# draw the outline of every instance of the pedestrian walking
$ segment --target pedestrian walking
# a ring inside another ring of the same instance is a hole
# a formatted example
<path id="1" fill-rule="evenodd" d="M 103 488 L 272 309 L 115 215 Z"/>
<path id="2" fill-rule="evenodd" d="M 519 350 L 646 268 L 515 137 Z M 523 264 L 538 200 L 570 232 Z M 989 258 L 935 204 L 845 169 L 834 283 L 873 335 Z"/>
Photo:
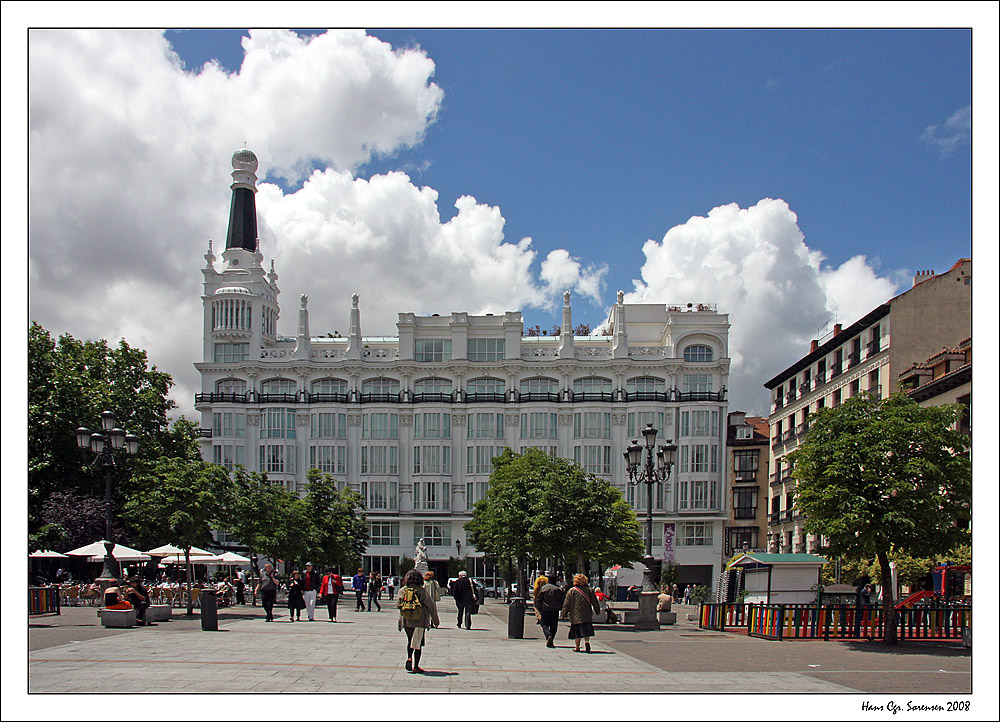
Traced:
<path id="1" fill-rule="evenodd" d="M 319 573 L 314 570 L 311 562 L 307 562 L 305 566 L 305 572 L 302 576 L 302 590 L 308 621 L 315 621 L 315 608 L 321 580 Z"/>
<path id="2" fill-rule="evenodd" d="M 368 604 L 367 611 L 371 611 L 372 604 L 374 603 L 379 613 L 381 611 L 381 607 L 378 598 L 379 591 L 381 587 L 381 575 L 373 571 L 371 572 L 367 581 L 367 586 Z"/>
<path id="3" fill-rule="evenodd" d="M 591 653 L 590 638 L 594 636 L 593 615 L 600 612 L 599 603 L 594 592 L 589 586 L 589 578 L 583 574 L 575 574 L 573 578 L 573 587 L 566 593 L 562 607 L 562 616 L 567 617 L 570 623 L 569 638 L 575 641 L 575 652 L 581 652 L 580 645 L 582 639 L 585 643 L 585 652 Z"/>
<path id="4" fill-rule="evenodd" d="M 356 575 L 352 579 L 352 585 L 356 595 L 356 611 L 365 611 L 363 595 L 367 585 L 367 579 L 363 572 L 363 570 L 359 568 Z"/>
<path id="5" fill-rule="evenodd" d="M 451 591 L 456 603 L 458 612 L 457 623 L 458 628 L 463 627 L 463 621 L 467 629 L 471 629 L 471 619 L 473 607 L 476 606 L 476 596 L 472 581 L 467 575 L 466 571 L 460 571 L 458 579 L 454 581 Z"/>
<path id="6" fill-rule="evenodd" d="M 389 600 L 393 600 L 395 591 L 396 584 L 396 580 L 394 576 L 390 575 L 386 581 L 386 587 Z"/>
<path id="7" fill-rule="evenodd" d="M 691 595 L 692 593 L 692 589 L 691 585 L 687 585 L 684 589 L 683 596 L 685 606 L 686 605 L 690 604 Z"/>
<path id="8" fill-rule="evenodd" d="M 303 583 L 299 570 L 294 570 L 287 584 L 289 617 L 291 622 L 293 622 L 301 620 L 301 611 L 306 608 L 303 590 Z"/>
<path id="9" fill-rule="evenodd" d="M 398 629 L 405 632 L 407 637 L 407 657 L 404 668 L 410 673 L 421 673 L 425 670 L 420 668 L 421 653 L 426 641 L 427 630 L 433 626 L 441 626 L 436 604 L 424 586 L 424 580 L 419 571 L 412 569 L 405 575 L 397 603 L 400 613 Z"/>
<path id="10" fill-rule="evenodd" d="M 328 568 L 326 573 L 321 582 L 320 588 L 322 596 L 321 599 L 327 605 L 330 622 L 336 622 L 337 610 L 337 606 L 340 596 L 343 591 L 343 583 L 340 576 L 334 573 L 332 568 Z"/>
<path id="11" fill-rule="evenodd" d="M 434 572 L 429 570 L 423 576 L 423 586 L 428 592 L 435 603 L 439 603 L 441 599 L 440 588 L 440 584 L 436 581 Z"/>
<path id="12" fill-rule="evenodd" d="M 561 587 L 554 583 L 556 579 L 554 573 L 548 572 L 538 579 L 544 580 L 540 586 L 536 585 L 536 590 L 534 596 L 534 606 L 536 617 L 546 639 L 546 647 L 552 648 L 557 631 L 558 621 L 566 593 Z"/>
<path id="13" fill-rule="evenodd" d="M 271 564 L 266 562 L 256 588 L 256 593 L 260 595 L 263 607 L 266 614 L 266 622 L 273 622 L 273 607 L 275 602 L 277 591 L 277 576 Z"/>
<path id="14" fill-rule="evenodd" d="M 245 604 L 245 599 L 246 577 L 244 571 L 241 569 L 237 572 L 235 585 L 236 593 L 236 604 L 243 605 Z"/>

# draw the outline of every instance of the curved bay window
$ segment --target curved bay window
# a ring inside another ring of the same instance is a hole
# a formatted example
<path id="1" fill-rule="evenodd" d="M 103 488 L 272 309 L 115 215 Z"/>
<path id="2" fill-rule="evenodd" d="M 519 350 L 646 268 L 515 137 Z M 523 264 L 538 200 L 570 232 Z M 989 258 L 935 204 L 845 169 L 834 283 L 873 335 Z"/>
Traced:
<path id="1" fill-rule="evenodd" d="M 432 413 L 418 413 L 414 414 L 414 439 L 451 439 L 451 416 L 449 412 L 439 413 L 430 412 Z"/>
<path id="2" fill-rule="evenodd" d="M 286 408 L 266 408 L 261 410 L 260 417 L 260 438 L 264 439 L 271 438 L 280 438 L 295 439 L 295 410 Z"/>
<path id="3" fill-rule="evenodd" d="M 293 379 L 275 378 L 261 382 L 260 399 L 261 402 L 295 402 L 297 397 L 296 393 L 297 391 L 296 383 Z"/>
<path id="4" fill-rule="evenodd" d="M 394 481 L 362 479 L 360 483 L 361 495 L 365 502 L 366 510 L 395 511 L 398 507 L 398 483 Z"/>

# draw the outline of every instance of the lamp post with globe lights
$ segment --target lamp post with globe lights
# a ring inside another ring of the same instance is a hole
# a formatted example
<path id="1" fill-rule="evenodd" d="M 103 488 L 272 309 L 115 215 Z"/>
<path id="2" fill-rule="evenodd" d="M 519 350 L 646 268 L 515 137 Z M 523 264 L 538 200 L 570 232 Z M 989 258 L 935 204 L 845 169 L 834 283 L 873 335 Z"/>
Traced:
<path id="1" fill-rule="evenodd" d="M 113 555 L 114 543 L 112 532 L 112 469 L 120 464 L 123 454 L 133 456 L 138 453 L 139 438 L 118 427 L 116 415 L 110 411 L 104 411 L 101 415 L 102 432 L 92 432 L 83 426 L 76 430 L 77 446 L 82 449 L 90 449 L 95 455 L 94 464 L 103 467 L 105 471 L 105 516 L 106 526 L 104 568 L 101 575 L 97 580 L 102 589 L 112 584 L 118 577 L 118 565 Z"/>
<path id="2" fill-rule="evenodd" d="M 677 448 L 669 438 L 666 445 L 661 445 L 655 452 L 656 461 L 654 465 L 654 450 L 658 431 L 649 423 L 642 431 L 645 447 L 634 440 L 624 453 L 629 483 L 634 485 L 645 484 L 647 488 L 646 527 L 645 533 L 646 553 L 642 560 L 644 565 L 642 590 L 639 596 L 639 612 L 635 627 L 639 630 L 651 630 L 660 628 L 656 616 L 657 592 L 653 584 L 652 527 L 652 511 L 653 485 L 665 483 L 669 478 L 676 458 Z M 643 453 L 645 448 L 645 461 L 643 463 Z"/>

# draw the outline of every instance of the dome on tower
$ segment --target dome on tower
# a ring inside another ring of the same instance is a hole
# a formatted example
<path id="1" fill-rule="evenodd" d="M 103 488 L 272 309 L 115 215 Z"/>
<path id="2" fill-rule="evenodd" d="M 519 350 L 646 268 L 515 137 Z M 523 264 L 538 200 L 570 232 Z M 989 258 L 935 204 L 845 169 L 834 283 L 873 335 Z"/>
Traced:
<path id="1" fill-rule="evenodd" d="M 232 165 L 235 170 L 248 170 L 255 173 L 258 167 L 258 160 L 255 154 L 250 150 L 246 148 L 241 148 L 234 152 L 232 158 Z"/>

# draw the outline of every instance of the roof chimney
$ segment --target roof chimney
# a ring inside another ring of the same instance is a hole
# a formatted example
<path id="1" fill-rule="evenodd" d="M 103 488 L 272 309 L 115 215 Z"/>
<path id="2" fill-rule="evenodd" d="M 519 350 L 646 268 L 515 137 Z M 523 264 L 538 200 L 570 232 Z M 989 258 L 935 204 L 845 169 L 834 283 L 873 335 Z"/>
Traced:
<path id="1" fill-rule="evenodd" d="M 935 270 L 923 270 L 917 272 L 913 279 L 913 287 L 926 280 L 927 280 L 935 275 Z"/>
<path id="2" fill-rule="evenodd" d="M 810 348 L 809 353 L 812 353 L 816 351 L 818 347 L 818 340 L 814 339 L 810 341 Z"/>
<path id="3" fill-rule="evenodd" d="M 833 336 L 836 336 L 841 333 L 842 329 L 842 324 L 838 323 L 834 325 Z"/>

